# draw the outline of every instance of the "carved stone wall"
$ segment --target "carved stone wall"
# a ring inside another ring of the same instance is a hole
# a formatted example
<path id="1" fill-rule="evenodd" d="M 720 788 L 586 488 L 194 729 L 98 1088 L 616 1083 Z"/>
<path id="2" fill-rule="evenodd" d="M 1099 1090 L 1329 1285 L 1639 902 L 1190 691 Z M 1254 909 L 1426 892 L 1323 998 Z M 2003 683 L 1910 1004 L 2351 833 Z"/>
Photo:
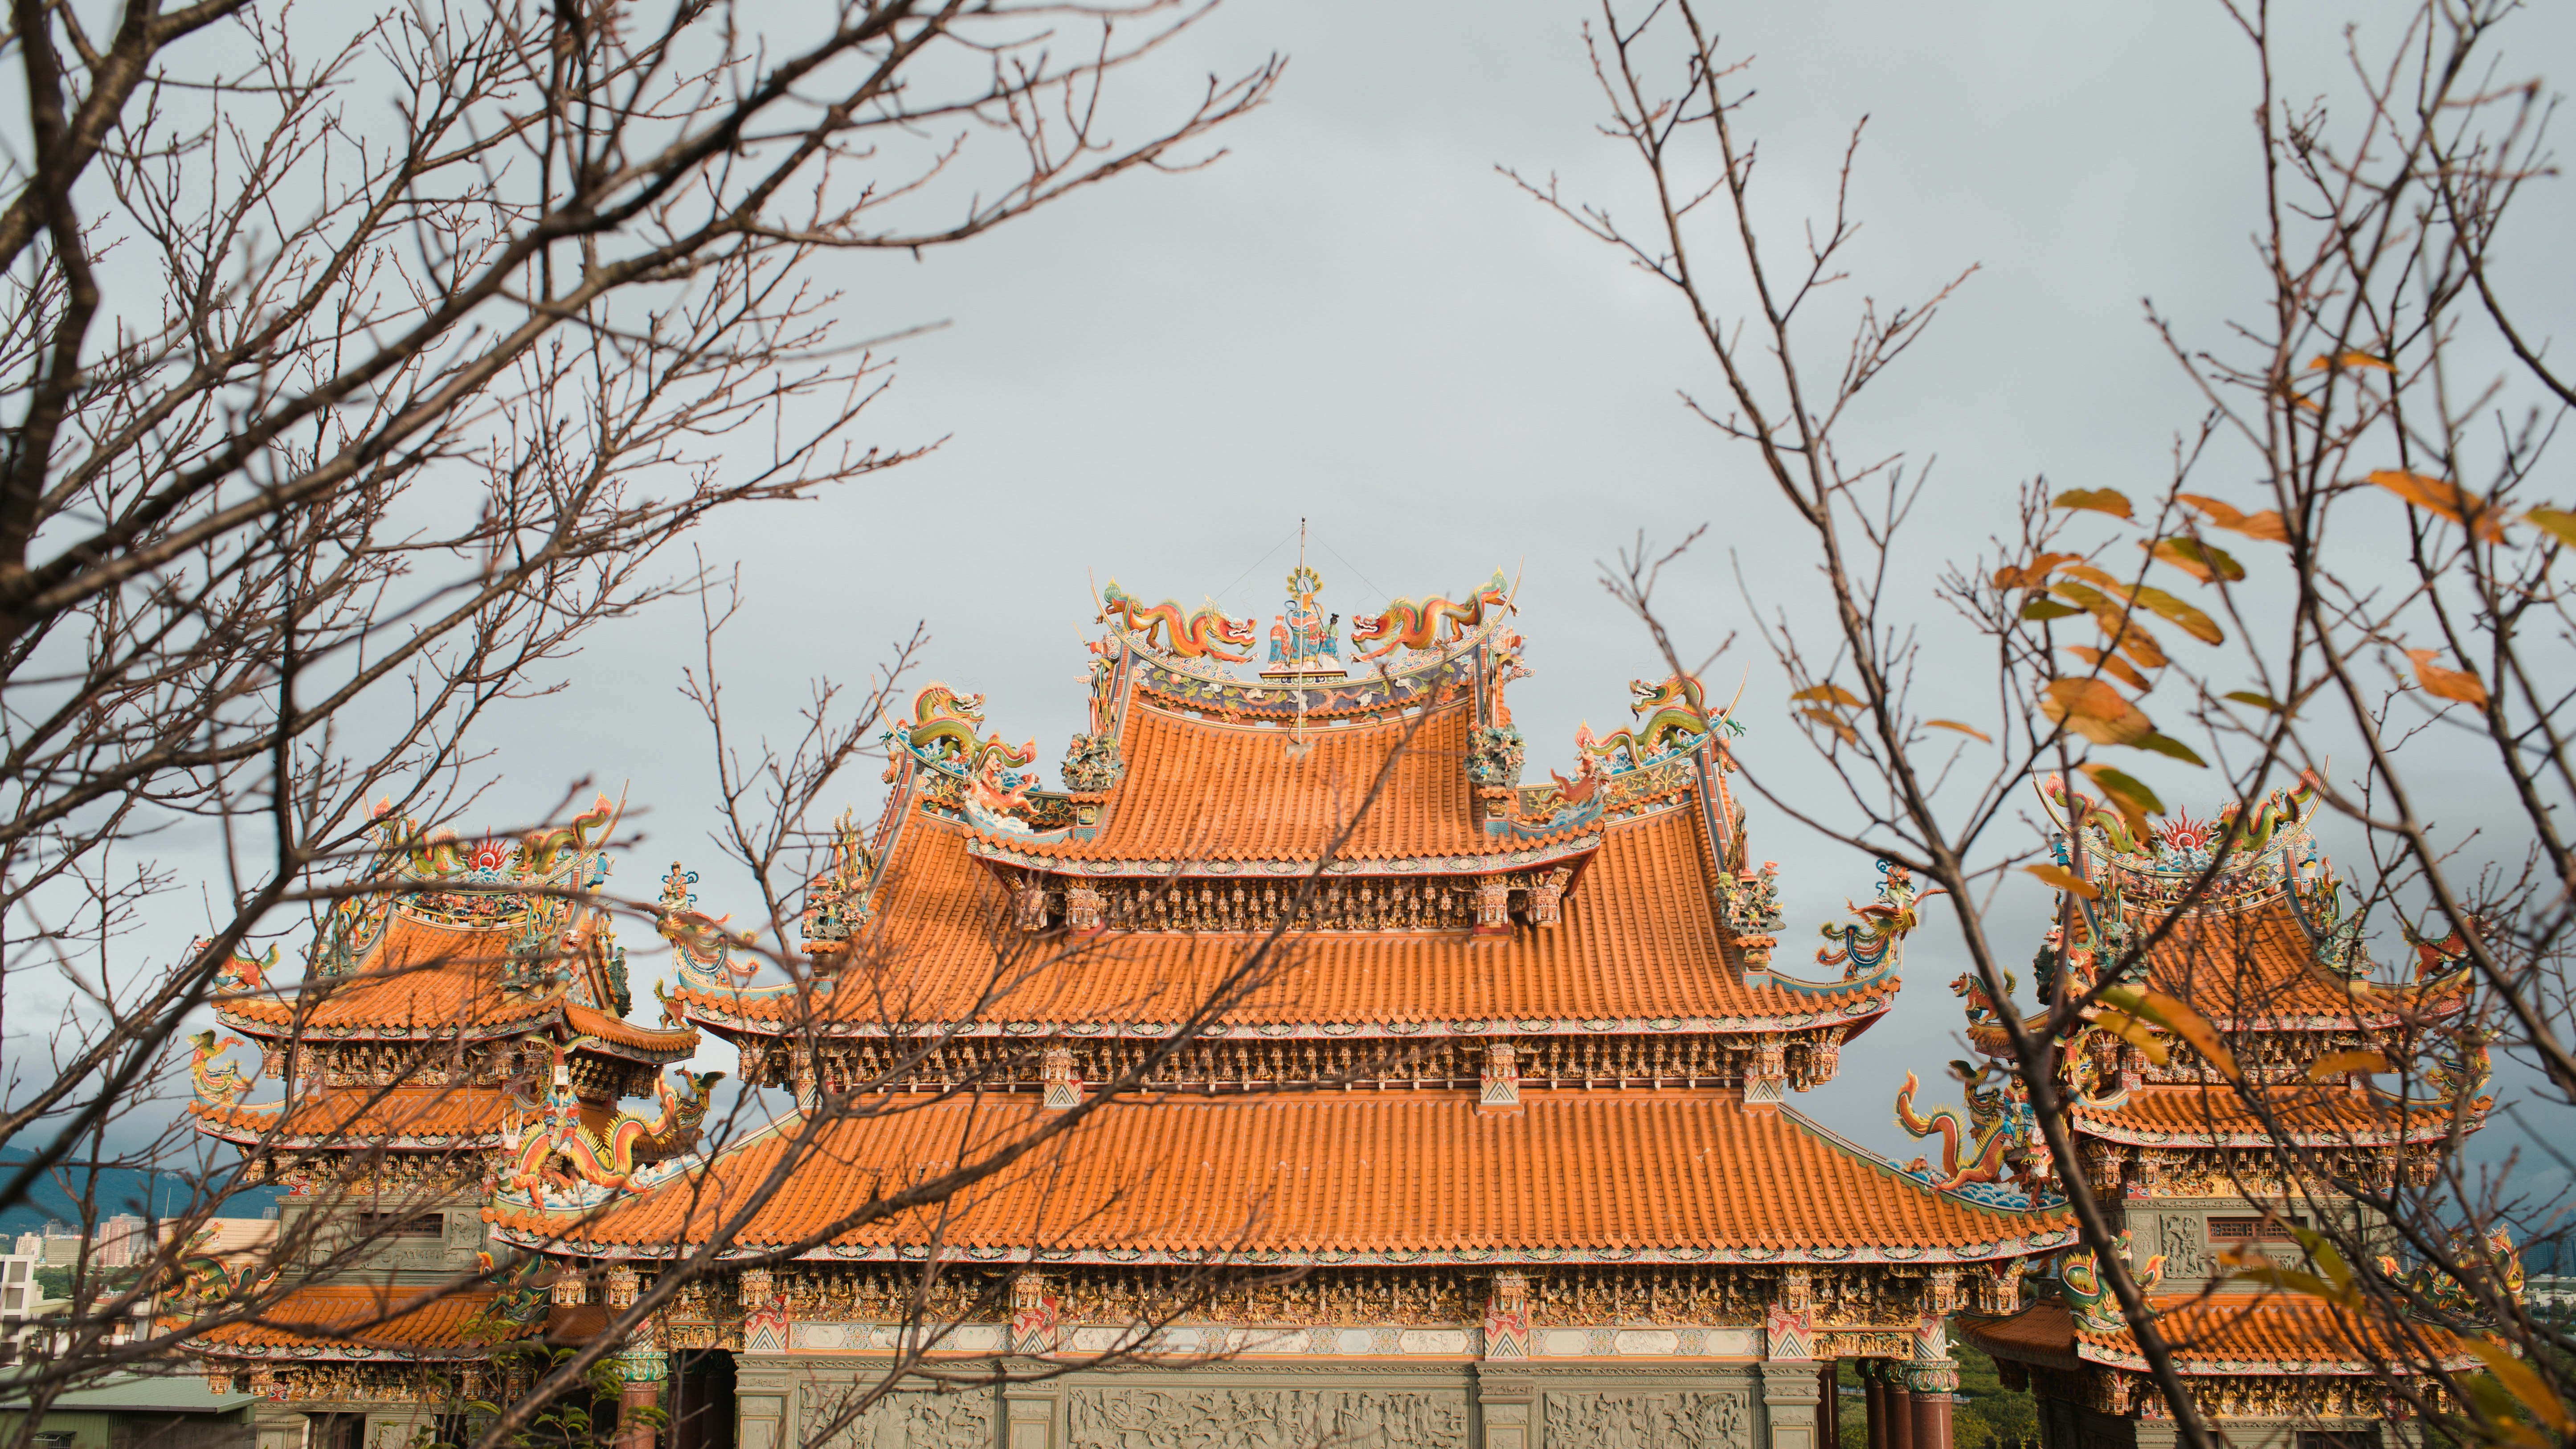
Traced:
<path id="1" fill-rule="evenodd" d="M 1450 1392 L 1358 1387 L 1211 1387 L 1201 1388 L 1075 1387 L 1068 1392 L 1069 1445 L 1074 1449 L 1287 1449 L 1316 1444 L 1380 1445 L 1385 1449 L 1465 1449 L 1469 1441 L 1466 1395 L 1463 1386 Z"/>
<path id="2" fill-rule="evenodd" d="M 1546 1449 L 1751 1449 L 1755 1424 L 1749 1391 L 1635 1393 L 1597 1392 L 1547 1392 L 1543 1419 Z"/>
<path id="3" fill-rule="evenodd" d="M 861 1410 L 855 1407 L 863 1386 L 873 1386 L 873 1377 L 862 1376 L 861 1387 L 830 1388 L 809 1382 L 800 1395 L 798 1449 L 995 1449 L 995 1398 L 989 1389 L 957 1393 L 901 1392 L 890 1394 Z"/>

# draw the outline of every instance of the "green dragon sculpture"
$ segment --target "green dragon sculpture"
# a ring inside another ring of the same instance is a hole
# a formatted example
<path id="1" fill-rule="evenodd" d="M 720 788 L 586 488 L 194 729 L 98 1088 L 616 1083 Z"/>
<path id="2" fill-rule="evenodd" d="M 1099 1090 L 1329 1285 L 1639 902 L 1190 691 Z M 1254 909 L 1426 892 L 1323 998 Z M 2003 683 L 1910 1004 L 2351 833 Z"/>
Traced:
<path id="1" fill-rule="evenodd" d="M 243 1044 L 238 1037 L 223 1037 L 219 1043 L 214 1029 L 207 1029 L 190 1038 L 192 1050 L 191 1078 L 199 1098 L 206 1102 L 227 1105 L 236 1104 L 252 1087 L 257 1074 L 246 1076 L 232 1063 L 223 1063 L 218 1070 L 213 1064 L 214 1058 L 223 1051 Z"/>
<path id="2" fill-rule="evenodd" d="M 983 723 L 982 694 L 960 694 L 944 683 L 933 681 L 917 693 L 913 702 L 913 722 L 904 732 L 904 740 L 915 751 L 962 765 L 970 774 L 980 770 L 988 760 L 998 757 L 1004 765 L 1017 770 L 1029 766 L 1036 758 L 1035 739 L 1015 749 L 997 735 L 979 738 L 975 727 Z"/>
<path id="3" fill-rule="evenodd" d="M 1577 746 L 1581 752 L 1608 760 L 1624 752 L 1632 764 L 1640 764 L 1675 743 L 1710 732 L 1700 681 L 1684 676 L 1672 676 L 1654 683 L 1633 679 L 1629 686 L 1635 698 L 1631 708 L 1632 715 L 1646 719 L 1641 728 L 1623 728 L 1606 736 L 1594 737 L 1587 722 L 1578 729 Z"/>

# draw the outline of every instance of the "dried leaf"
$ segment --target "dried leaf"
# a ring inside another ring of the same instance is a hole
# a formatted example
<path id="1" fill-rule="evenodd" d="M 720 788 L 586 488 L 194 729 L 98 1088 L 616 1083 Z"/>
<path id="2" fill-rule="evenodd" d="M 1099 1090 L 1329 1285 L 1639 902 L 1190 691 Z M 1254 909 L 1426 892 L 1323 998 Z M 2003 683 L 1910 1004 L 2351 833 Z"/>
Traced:
<path id="1" fill-rule="evenodd" d="M 2439 654 L 2438 650 L 2405 650 L 2408 658 L 2413 661 L 2420 684 L 2429 693 L 2441 698 L 2467 703 L 2483 709 L 2490 702 L 2488 693 L 2474 672 L 2454 670 L 2431 663 Z"/>
<path id="2" fill-rule="evenodd" d="M 2172 758 L 2196 767 L 2206 767 L 2206 762 L 2197 753 L 2181 742 L 2157 733 L 2152 733 L 2133 743 L 2135 747 Z"/>
<path id="3" fill-rule="evenodd" d="M 2104 744 L 2130 744 L 2154 731 L 2148 717 L 2113 687 L 2097 679 L 2061 678 L 2048 685 L 2038 700 L 2041 710 L 2050 720 L 2094 742 Z"/>
<path id="4" fill-rule="evenodd" d="M 2142 585 L 2134 589 L 2133 594 L 2137 602 L 2174 623 L 2202 642 L 2214 645 L 2224 642 L 2225 633 L 2206 612 L 2162 590 Z"/>
<path id="5" fill-rule="evenodd" d="M 2161 539 L 2151 545 L 2142 540 L 2139 546 L 2150 549 L 2153 557 L 2181 569 L 2205 584 L 2222 577 L 2231 582 L 2241 581 L 2245 576 L 2244 567 L 2224 551 L 2195 539 L 2177 536 Z"/>
<path id="6" fill-rule="evenodd" d="M 2169 661 L 2154 636 L 2135 620 L 2131 620 L 2117 630 L 2120 652 L 2126 654 L 2143 669 L 2163 668 Z M 2102 624 L 2106 636 L 2115 632 L 2111 625 Z"/>
<path id="7" fill-rule="evenodd" d="M 2057 889 L 2085 899 L 2098 898 L 2098 888 L 2062 867 L 2054 864 L 2034 864 L 2023 867 L 2024 871 Z"/>
<path id="8" fill-rule="evenodd" d="M 2170 1060 L 2170 1051 L 2153 1029 L 2145 1023 L 2122 1012 L 2106 1009 L 2096 1012 L 2095 1024 L 2138 1049 L 2156 1066 L 2166 1066 Z"/>
<path id="9" fill-rule="evenodd" d="M 2079 555 L 2060 553 L 2040 553 L 2023 565 L 2007 565 L 1997 570 L 1993 578 L 1994 586 L 2000 589 L 2044 587 L 2051 572 L 2059 566 L 2077 559 Z"/>
<path id="10" fill-rule="evenodd" d="M 2132 516 L 2131 504 L 2124 494 L 2112 489 L 2078 489 L 2060 492 L 2051 503 L 2053 507 L 2080 510 L 2099 511 L 2124 520 Z"/>
<path id="11" fill-rule="evenodd" d="M 2484 499 L 2452 482 L 2401 470 L 2378 470 L 2368 474 L 2368 480 L 2398 495 L 2410 505 L 2469 526 L 2473 517 L 2475 536 L 2490 542 L 2501 542 L 2504 537 L 2504 520 Z"/>
<path id="12" fill-rule="evenodd" d="M 2045 622 L 2087 612 L 2079 608 L 2040 597 L 2031 599 L 2022 606 L 2019 616 L 2024 620 Z"/>
<path id="13" fill-rule="evenodd" d="M 2576 1417 L 2572 1417 L 2563 1402 L 2530 1365 L 2514 1355 L 2510 1345 L 2487 1337 L 2462 1335 L 2461 1344 L 2478 1357 L 2505 1388 L 2547 1426 L 2562 1434 L 2576 1433 Z"/>
<path id="14" fill-rule="evenodd" d="M 2245 514 L 2232 505 L 2212 497 L 2185 493 L 2175 495 L 2178 501 L 2198 512 L 2214 526 L 2263 541 L 2287 543 L 2288 535 L 2284 521 L 2277 511 L 2268 510 L 2253 514 Z"/>
<path id="15" fill-rule="evenodd" d="M 1924 721 L 1926 726 L 1951 730 L 1971 736 L 1982 742 L 1991 743 L 1991 738 L 1984 732 L 1972 726 L 1959 721 L 1937 718 Z"/>
<path id="16" fill-rule="evenodd" d="M 2309 1066 L 2306 1073 L 2311 1081 L 2323 1081 L 2356 1073 L 2373 1074 L 2389 1072 L 2392 1068 L 2383 1055 L 2375 1050 L 2348 1050 L 2325 1054 Z"/>
<path id="17" fill-rule="evenodd" d="M 1860 741 L 1856 730 L 1840 716 L 1824 709 L 1810 708 L 1799 712 L 1802 717 L 1826 727 L 1846 742 L 1855 745 Z"/>
<path id="18" fill-rule="evenodd" d="M 2123 580 L 2096 566 L 2080 563 L 2066 565 L 2064 571 L 2071 576 L 2113 591 L 2123 591 L 2127 587 Z"/>
<path id="19" fill-rule="evenodd" d="M 1859 707 L 1863 701 L 1837 685 L 1829 682 L 1795 693 L 1790 697 L 1793 702 L 1812 703 L 1826 703 L 1843 707 Z"/>
<path id="20" fill-rule="evenodd" d="M 2394 372 L 2394 366 L 2390 362 L 2363 352 L 2349 350 L 2330 356 L 2320 354 L 2309 362 L 2310 370 L 2365 368 Z"/>
<path id="21" fill-rule="evenodd" d="M 2132 835 L 2143 840 L 2151 832 L 2146 816 L 2163 813 L 2161 802 L 2149 788 L 2129 775 L 2112 767 L 2095 764 L 2086 764 L 2078 767 L 2104 791 L 2107 802 L 2120 812 Z"/>
<path id="22" fill-rule="evenodd" d="M 2151 688 L 2149 681 L 2132 665 L 2118 656 L 2090 646 L 2065 646 L 2067 652 L 2142 692 Z"/>
<path id="23" fill-rule="evenodd" d="M 2237 1063 L 2213 1026 L 2188 1005 L 2166 993 L 2134 986 L 2115 986 L 2104 991 L 2100 999 L 2143 1018 L 2183 1038 L 2229 1081 L 2243 1080 Z M 2344 1266 L 2328 1244 L 2319 1260 L 2331 1273 Z M 2320 1249 L 2306 1240 L 2312 1236 L 2294 1227 L 2314 1256 Z M 2338 1283 L 2348 1281 L 2349 1269 L 2336 1276 Z"/>
<path id="24" fill-rule="evenodd" d="M 2546 530 L 2563 544 L 2576 547 L 2576 512 L 2544 507 L 2530 509 L 2524 516 L 2526 520 Z"/>

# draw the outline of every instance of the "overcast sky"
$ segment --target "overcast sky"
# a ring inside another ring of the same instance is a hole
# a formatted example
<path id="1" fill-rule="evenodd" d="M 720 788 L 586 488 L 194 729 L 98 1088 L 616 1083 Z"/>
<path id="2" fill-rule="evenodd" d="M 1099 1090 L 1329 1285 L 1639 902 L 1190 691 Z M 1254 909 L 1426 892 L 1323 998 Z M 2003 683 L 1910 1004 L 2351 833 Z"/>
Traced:
<path id="1" fill-rule="evenodd" d="M 1370 613 L 1392 593 L 1456 592 L 1499 566 L 1516 575 L 1531 668 L 1511 696 L 1536 775 L 1568 765 L 1577 721 L 1624 723 L 1628 678 L 1663 673 L 1643 632 L 1602 594 L 1595 566 L 1639 533 L 1664 542 L 1712 525 L 1668 593 L 1686 649 L 1749 627 L 1731 559 L 1762 606 L 1813 616 L 1809 549 L 1752 459 L 1688 417 L 1674 391 L 1717 386 L 1674 297 L 1516 192 L 1495 167 L 1562 176 L 1567 193 L 1645 220 L 1634 161 L 1602 137 L 1575 4 L 1233 2 L 1120 93 L 1138 124 L 1179 104 L 1206 70 L 1243 71 L 1274 49 L 1292 58 L 1276 103 L 1224 134 L 1230 154 L 1202 173 L 1128 178 L 948 253 L 829 260 L 854 335 L 944 324 L 902 344 L 895 388 L 873 411 L 869 442 L 946 441 L 926 460 L 810 504 L 739 514 L 699 535 L 711 558 L 740 562 L 749 594 L 723 654 L 734 721 L 788 733 L 811 676 L 860 677 L 920 620 L 934 639 L 923 675 L 988 695 L 988 725 L 1054 762 L 1082 718 L 1083 638 L 1097 581 L 1267 618 L 1307 517 L 1329 609 Z M 2204 341 L 2261 301 L 2248 236 L 2260 216 L 2251 60 L 2216 5 L 1824 4 L 1723 7 L 1729 48 L 1757 53 L 1763 190 L 1778 247 L 1830 204 L 1830 177 L 1853 122 L 1871 117 L 1855 175 L 1854 295 L 1912 301 L 1974 264 L 1980 270 L 1859 419 L 1853 443 L 1939 461 L 1906 557 L 1936 624 L 1928 579 L 2003 523 L 2022 480 L 2153 492 L 2196 397 L 2140 319 L 2148 296 Z M 707 840 L 713 802 L 703 729 L 675 688 L 696 647 L 694 611 L 679 605 L 598 632 L 563 691 L 500 719 L 493 818 L 516 820 L 586 773 L 636 803 L 650 841 L 620 872 L 636 892 L 675 854 L 707 873 L 706 905 L 736 911 Z M 1908 1067 L 1937 1083 L 1959 1019 L 1945 984 L 1965 967 L 1950 916 L 1936 905 L 1911 943 L 1903 999 L 1804 1108 L 1868 1144 L 1912 1156 L 1888 1105 Z M 1872 866 L 1753 803 L 1752 849 L 1785 865 L 1784 963 L 1809 961 L 1816 926 L 1871 889 Z M 1741 644 L 1709 673 L 1728 693 L 1750 665 L 1740 755 L 1795 789 L 1823 789 L 1766 656 Z M 2571 211 L 2560 183 L 2530 203 L 2511 275 L 2537 333 L 2566 332 L 2571 294 L 2559 254 Z M 2521 19 L 2508 70 L 2562 78 L 2576 52 L 2571 6 Z M 2297 5 L 2309 90 L 2334 85 L 2334 10 Z M 2013 899 L 2008 959 L 2026 959 L 2043 893 Z M 2170 770 L 2156 783 L 2203 815 L 2221 802 Z M 2388 11 L 2362 10 L 2365 46 L 2390 37 Z M 642 988 L 666 966 L 634 941 Z M 872 768 L 849 803 L 874 808 Z"/>

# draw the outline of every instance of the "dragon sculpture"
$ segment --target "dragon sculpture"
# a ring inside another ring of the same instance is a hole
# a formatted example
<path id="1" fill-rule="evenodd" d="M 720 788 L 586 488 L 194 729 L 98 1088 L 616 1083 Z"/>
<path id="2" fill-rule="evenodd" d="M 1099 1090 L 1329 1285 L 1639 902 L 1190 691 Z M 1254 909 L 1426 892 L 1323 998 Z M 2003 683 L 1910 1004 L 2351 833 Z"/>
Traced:
<path id="1" fill-rule="evenodd" d="M 1974 1183 L 2001 1183 L 2023 1155 L 2035 1123 L 2010 1074 L 2000 1064 L 1990 1062 L 1970 1073 L 1965 1062 L 1952 1062 L 1953 1073 L 1965 1084 L 1968 1111 L 1945 1105 L 1919 1116 L 1912 1105 L 1920 1082 L 1910 1070 L 1895 1102 L 1897 1122 L 1913 1138 L 1941 1136 L 1944 1156 L 1937 1170 L 1920 1156 L 1907 1165 L 1907 1171 L 1931 1176 L 1937 1189 L 1952 1190 Z M 2003 1079 L 1989 1086 L 1986 1079 L 2000 1074 Z"/>
<path id="2" fill-rule="evenodd" d="M 2060 1258 L 2059 1277 L 2062 1293 L 2071 1310 L 2075 1327 L 2080 1331 L 2103 1333 L 2118 1332 L 2126 1326 L 2115 1293 L 2102 1281 L 2095 1253 L 2090 1249 L 2071 1249 Z M 2133 1278 L 2141 1294 L 2149 1293 L 2163 1280 L 2166 1257 L 2158 1254 L 2133 1271 Z M 2132 1232 L 2124 1230 L 2115 1242 L 2115 1251 L 2122 1262 L 2134 1262 Z"/>
<path id="3" fill-rule="evenodd" d="M 1185 615 L 1177 601 L 1168 601 L 1149 607 L 1126 592 L 1113 578 L 1103 590 L 1100 620 L 1142 635 L 1147 645 L 1184 658 L 1206 657 L 1233 663 L 1248 662 L 1255 641 L 1252 622 L 1229 618 L 1211 603 Z"/>
<path id="4" fill-rule="evenodd" d="M 216 969 L 213 978 L 214 987 L 220 993 L 246 993 L 264 990 L 266 986 L 266 973 L 275 969 L 279 956 L 279 948 L 273 944 L 263 956 L 255 958 L 233 953 Z"/>
<path id="5" fill-rule="evenodd" d="M 915 695 L 912 722 L 903 732 L 905 743 L 917 752 L 961 765 L 972 775 L 995 757 L 1014 770 L 1028 767 L 1036 758 L 1036 740 L 1014 749 L 997 735 L 978 739 L 976 727 L 983 722 L 981 694 L 959 694 L 942 682 L 931 682 Z"/>
<path id="6" fill-rule="evenodd" d="M 1489 608 L 1499 611 L 1510 607 L 1510 583 L 1499 569 L 1459 603 L 1435 595 L 1418 602 L 1406 597 L 1395 598 L 1377 615 L 1353 616 L 1352 638 L 1355 645 L 1383 638 L 1386 642 L 1379 647 L 1356 655 L 1362 661 L 1377 659 L 1401 647 L 1417 650 L 1427 650 L 1463 639 L 1469 630 L 1481 625 Z"/>
<path id="7" fill-rule="evenodd" d="M 257 1075 L 246 1076 L 230 1061 L 214 1066 L 214 1058 L 223 1051 L 243 1044 L 239 1038 L 225 1037 L 218 1042 L 215 1030 L 209 1029 L 189 1038 L 192 1047 L 191 1078 L 200 1100 L 223 1105 L 235 1104 L 250 1091 Z"/>
<path id="8" fill-rule="evenodd" d="M 1881 861 L 1882 881 L 1878 898 L 1868 905 L 1846 902 L 1856 922 L 1824 925 L 1818 929 L 1822 937 L 1842 944 L 1818 949 L 1816 960 L 1823 966 L 1841 968 L 1846 981 L 1874 975 L 1887 965 L 1902 939 L 1918 926 L 1918 903 L 1947 893 L 1939 888 L 1927 894 L 1919 893 L 1907 868 Z"/>
<path id="9" fill-rule="evenodd" d="M 1633 679 L 1629 686 L 1635 699 L 1631 707 L 1632 715 L 1646 720 L 1641 727 L 1620 729 L 1606 736 L 1594 737 L 1587 722 L 1577 730 L 1578 751 L 1608 760 L 1624 752 L 1632 765 L 1638 765 L 1671 746 L 1709 733 L 1711 727 L 1700 681 L 1686 676 L 1672 676 L 1656 683 Z"/>
<path id="10" fill-rule="evenodd" d="M 272 1266 L 265 1272 L 252 1272 L 250 1264 L 235 1265 L 227 1262 L 214 1245 L 219 1230 L 212 1225 L 198 1229 L 181 1249 L 172 1267 L 172 1275 L 178 1280 L 172 1298 L 197 1304 L 254 1298 L 270 1289 L 280 1277 L 280 1270 Z"/>
<path id="11" fill-rule="evenodd" d="M 553 1080 L 542 1102 L 520 1101 L 523 1107 L 541 1112 L 540 1120 L 524 1131 L 500 1177 L 506 1186 L 531 1193 L 541 1204 L 547 1187 L 575 1192 L 573 1177 L 601 1188 L 622 1188 L 639 1166 L 677 1156 L 695 1141 L 721 1071 L 700 1074 L 677 1070 L 686 1091 L 675 1091 L 668 1081 L 656 1082 L 661 1112 L 653 1122 L 622 1112 L 604 1135 L 592 1133 L 580 1120 L 581 1105 L 571 1087 L 567 1053 L 588 1039 L 576 1038 L 570 1043 L 549 1046 L 553 1065 Z M 558 1157 L 571 1169 L 571 1177 L 552 1169 Z"/>

